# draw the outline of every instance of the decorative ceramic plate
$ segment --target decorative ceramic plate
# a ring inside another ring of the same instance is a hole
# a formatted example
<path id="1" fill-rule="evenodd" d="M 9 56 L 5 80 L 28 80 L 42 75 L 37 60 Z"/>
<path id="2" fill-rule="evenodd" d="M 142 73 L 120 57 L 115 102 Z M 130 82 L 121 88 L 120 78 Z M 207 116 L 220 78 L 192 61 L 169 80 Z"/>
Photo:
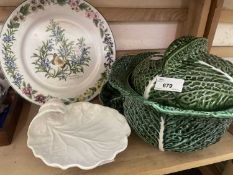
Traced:
<path id="1" fill-rule="evenodd" d="M 130 128 L 124 116 L 114 109 L 95 104 L 92 104 L 88 102 L 78 102 L 65 106 L 62 102 L 51 101 L 42 106 L 37 115 L 32 121 L 28 130 L 28 137 L 27 146 L 31 149 L 36 157 L 40 158 L 43 162 L 49 166 L 58 167 L 64 169 L 72 167 L 78 167 L 82 169 L 91 169 L 106 163 L 112 162 L 117 154 L 122 151 L 125 150 L 128 144 L 128 137 L 130 134 Z"/>
<path id="2" fill-rule="evenodd" d="M 40 105 L 53 97 L 62 99 L 62 101 L 67 103 L 79 101 L 88 101 L 97 95 L 105 82 L 112 64 L 115 59 L 115 46 L 113 36 L 107 23 L 100 13 L 96 9 L 86 2 L 82 0 L 28 0 L 20 5 L 10 16 L 6 22 L 1 33 L 0 47 L 1 51 L 0 55 L 0 59 L 3 70 L 7 78 L 15 90 L 25 98 L 32 102 Z"/>

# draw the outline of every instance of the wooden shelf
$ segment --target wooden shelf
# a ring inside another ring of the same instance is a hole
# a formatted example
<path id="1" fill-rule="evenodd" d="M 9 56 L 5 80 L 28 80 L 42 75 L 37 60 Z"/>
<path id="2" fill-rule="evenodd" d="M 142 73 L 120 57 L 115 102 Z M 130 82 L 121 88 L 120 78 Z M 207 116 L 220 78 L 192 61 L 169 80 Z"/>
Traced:
<path id="1" fill-rule="evenodd" d="M 117 156 L 115 161 L 112 163 L 104 165 L 93 170 L 83 171 L 77 168 L 72 168 L 65 171 L 59 169 L 46 166 L 41 160 L 34 157 L 32 152 L 26 145 L 28 124 L 38 111 L 38 106 L 28 104 L 30 103 L 24 102 L 23 108 L 15 136 L 11 145 L 0 148 L 0 167 L 1 171 L 8 175 L 48 175 L 99 175 L 113 175 L 118 174 L 123 175 L 150 175 L 165 174 L 210 164 L 227 160 L 233 159 L 233 136 L 227 132 L 220 142 L 201 151 L 190 153 L 184 153 L 162 152 L 148 144 L 144 142 L 134 134 L 131 135 L 129 139 L 129 144 L 128 148 Z"/>

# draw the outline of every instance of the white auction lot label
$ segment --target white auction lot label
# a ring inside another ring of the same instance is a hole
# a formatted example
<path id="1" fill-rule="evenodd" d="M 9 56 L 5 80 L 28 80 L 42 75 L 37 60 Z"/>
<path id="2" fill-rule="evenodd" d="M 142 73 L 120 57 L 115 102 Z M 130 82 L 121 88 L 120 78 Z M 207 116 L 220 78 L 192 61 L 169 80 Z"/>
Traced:
<path id="1" fill-rule="evenodd" d="M 182 92 L 184 81 L 183 79 L 170 78 L 164 77 L 160 77 L 158 76 L 156 80 L 156 83 L 154 87 L 154 90 L 169 91 Z"/>

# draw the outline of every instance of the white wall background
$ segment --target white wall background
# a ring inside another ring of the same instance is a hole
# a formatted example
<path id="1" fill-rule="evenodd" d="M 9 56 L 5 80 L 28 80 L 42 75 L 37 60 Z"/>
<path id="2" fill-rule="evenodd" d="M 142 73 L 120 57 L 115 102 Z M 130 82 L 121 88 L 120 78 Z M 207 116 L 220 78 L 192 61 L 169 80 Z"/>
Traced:
<path id="1" fill-rule="evenodd" d="M 112 30 L 116 43 L 117 50 L 126 50 L 147 49 L 156 49 L 167 48 L 170 43 L 175 39 L 176 34 L 177 24 L 175 23 L 167 23 L 169 24 L 161 23 L 130 23 L 126 24 L 123 23 L 119 24 L 111 24 L 110 26 Z"/>
<path id="2" fill-rule="evenodd" d="M 233 46 L 233 23 L 219 23 L 216 31 L 213 43 L 213 46 Z M 233 3 L 233 0 L 232 1 Z"/>
<path id="3" fill-rule="evenodd" d="M 216 32 L 215 37 L 213 42 L 213 46 L 233 46 L 233 23 L 219 23 Z M 226 9 L 233 10 L 233 0 L 225 0 L 224 2 L 223 9 Z"/>

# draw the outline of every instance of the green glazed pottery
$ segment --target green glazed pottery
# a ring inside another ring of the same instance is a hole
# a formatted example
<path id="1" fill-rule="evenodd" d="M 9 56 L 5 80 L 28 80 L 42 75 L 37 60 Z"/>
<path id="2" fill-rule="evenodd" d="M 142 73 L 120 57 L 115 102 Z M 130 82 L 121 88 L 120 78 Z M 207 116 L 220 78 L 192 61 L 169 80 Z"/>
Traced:
<path id="1" fill-rule="evenodd" d="M 207 52 L 207 40 L 203 38 L 191 37 L 183 37 L 174 41 L 165 52 L 162 60 L 156 61 L 152 58 L 146 59 L 137 65 L 133 72 L 132 81 L 133 86 L 138 93 L 147 99 L 161 104 L 187 109 L 203 111 L 216 111 L 226 109 L 233 106 L 233 63 L 230 62 L 216 56 L 212 55 Z M 153 86 L 156 81 L 157 76 L 184 80 L 182 92 L 154 90 Z"/>
<path id="2" fill-rule="evenodd" d="M 102 90 L 100 97 L 103 103 L 111 106 L 117 109 L 122 109 L 127 120 L 130 125 L 143 140 L 157 147 L 162 151 L 186 152 L 199 150 L 204 148 L 219 141 L 221 137 L 227 129 L 232 121 L 233 115 L 233 107 L 222 110 L 204 111 L 187 109 L 161 104 L 157 102 L 146 99 L 134 89 L 132 84 L 133 82 L 132 74 L 139 64 L 146 60 L 152 60 L 150 58 L 161 57 L 161 54 L 151 52 L 134 55 L 125 56 L 120 59 L 116 60 L 112 67 L 112 71 L 110 74 L 108 83 Z M 155 59 L 154 65 L 157 66 L 161 64 L 161 59 Z M 111 101 L 120 100 L 118 104 L 111 104 Z M 134 80 L 135 82 L 139 80 Z"/>

